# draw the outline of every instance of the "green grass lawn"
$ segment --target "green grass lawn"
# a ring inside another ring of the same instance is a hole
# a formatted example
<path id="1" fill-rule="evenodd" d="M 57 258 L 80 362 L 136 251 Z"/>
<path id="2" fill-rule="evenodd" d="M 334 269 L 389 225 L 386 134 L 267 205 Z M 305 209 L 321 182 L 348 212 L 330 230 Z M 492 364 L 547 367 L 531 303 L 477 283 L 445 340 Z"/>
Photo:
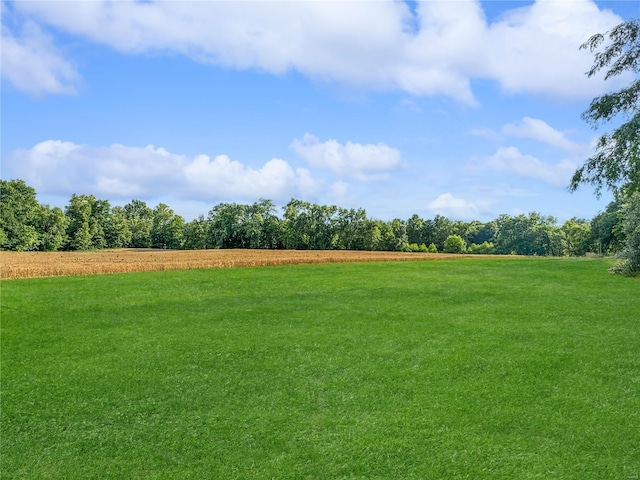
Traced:
<path id="1" fill-rule="evenodd" d="M 565 259 L 468 259 L 448 261 L 315 265 L 164 272 L 8 281 L 1 282 L 1 478 L 84 479 L 160 478 L 167 479 L 300 478 L 469 479 L 633 479 L 640 475 L 640 280 L 609 275 L 605 260 Z"/>

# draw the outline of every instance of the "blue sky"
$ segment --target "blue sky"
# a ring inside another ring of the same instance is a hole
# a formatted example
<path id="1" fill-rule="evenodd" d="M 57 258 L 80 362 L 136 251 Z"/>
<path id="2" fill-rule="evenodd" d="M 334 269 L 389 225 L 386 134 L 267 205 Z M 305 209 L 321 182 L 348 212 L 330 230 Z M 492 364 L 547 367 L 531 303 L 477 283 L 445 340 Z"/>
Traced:
<path id="1" fill-rule="evenodd" d="M 626 84 L 628 76 L 604 82 L 603 77 L 586 78 L 593 56 L 577 47 L 593 33 L 604 32 L 624 20 L 640 16 L 640 1 L 565 0 L 476 2 L 463 0 L 415 2 L 352 1 L 232 2 L 23 1 L 2 3 L 2 179 L 21 178 L 36 189 L 41 202 L 64 208 L 72 193 L 93 195 L 119 206 L 136 197 L 153 206 L 163 201 L 189 221 L 221 202 L 251 203 L 265 197 L 282 206 L 293 198 L 324 204 L 365 208 L 370 217 L 382 219 L 443 216 L 455 219 L 488 221 L 504 213 L 514 215 L 534 211 L 557 217 L 560 222 L 575 216 L 591 218 L 608 204 L 610 195 L 597 199 L 588 185 L 571 195 L 566 188 L 573 172 L 591 153 L 598 134 L 579 118 L 593 97 Z"/>

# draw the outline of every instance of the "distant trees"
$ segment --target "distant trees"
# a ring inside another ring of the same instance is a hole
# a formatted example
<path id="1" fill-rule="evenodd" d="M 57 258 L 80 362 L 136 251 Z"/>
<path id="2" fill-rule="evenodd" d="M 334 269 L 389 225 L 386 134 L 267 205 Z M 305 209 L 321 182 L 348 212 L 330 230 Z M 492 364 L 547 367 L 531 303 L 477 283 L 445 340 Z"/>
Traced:
<path id="1" fill-rule="evenodd" d="M 281 248 L 283 240 L 280 222 L 275 213 L 275 205 L 269 200 L 262 199 L 251 205 L 245 205 L 233 203 L 223 203 L 216 206 L 209 212 L 207 223 L 208 239 L 206 245 L 212 248 Z"/>
<path id="2" fill-rule="evenodd" d="M 153 223 L 153 213 L 152 209 L 148 207 L 144 201 L 134 199 L 129 203 L 124 206 L 124 215 L 126 219 L 128 228 L 131 232 L 130 244 L 128 246 L 136 248 L 150 248 L 152 243 L 151 236 L 151 230 Z"/>
<path id="3" fill-rule="evenodd" d="M 494 244 L 490 242 L 485 241 L 480 244 L 472 243 L 468 249 L 466 253 L 475 254 L 495 254 L 495 248 Z"/>
<path id="4" fill-rule="evenodd" d="M 285 244 L 286 248 L 295 249 L 305 249 L 320 250 L 335 249 L 338 243 L 338 207 L 318 205 L 293 199 L 284 207 L 285 234 L 286 239 Z"/>
<path id="5" fill-rule="evenodd" d="M 175 214 L 169 206 L 163 203 L 159 203 L 152 212 L 150 235 L 152 248 L 171 249 L 180 249 L 183 244 L 184 219 L 180 216 Z"/>
<path id="6" fill-rule="evenodd" d="M 496 220 L 497 226 L 495 241 L 495 249 L 497 254 L 507 254 L 551 256 L 560 256 L 567 253 L 563 233 L 556 225 L 556 218 L 549 216 L 543 216 L 535 212 L 526 215 L 520 215 L 513 217 L 506 215 L 502 215 Z"/>
<path id="7" fill-rule="evenodd" d="M 465 253 L 467 249 L 465 240 L 459 235 L 455 234 L 453 235 L 449 235 L 446 239 L 444 243 L 444 247 L 443 251 L 446 253 Z"/>
<path id="8" fill-rule="evenodd" d="M 571 256 L 581 256 L 592 250 L 592 239 L 591 226 L 590 222 L 584 219 L 572 218 L 564 223 L 561 228 L 565 243 L 566 253 Z"/>
<path id="9" fill-rule="evenodd" d="M 64 247 L 69 250 L 80 250 L 99 249 L 107 247 L 107 240 L 105 231 L 108 227 L 110 212 L 110 206 L 108 201 L 96 199 L 93 195 L 79 195 L 73 194 L 65 210 L 65 214 L 69 221 L 67 229 L 67 241 Z"/>
<path id="10" fill-rule="evenodd" d="M 183 248 L 188 249 L 202 249 L 211 248 L 208 236 L 208 221 L 201 215 L 196 219 L 192 220 L 184 225 L 183 236 Z"/>
<path id="11" fill-rule="evenodd" d="M 620 214 L 621 206 L 619 201 L 613 201 L 608 204 L 604 211 L 596 215 L 590 222 L 591 232 L 591 244 L 594 252 L 604 255 L 609 255 L 614 253 L 621 249 L 619 231 L 620 233 Z"/>
<path id="12" fill-rule="evenodd" d="M 119 206 L 112 207 L 112 209 L 105 227 L 105 236 L 108 248 L 122 248 L 131 245 L 132 241 L 132 234 L 131 225 L 125 209 Z"/>
<path id="13" fill-rule="evenodd" d="M 187 222 L 163 202 L 152 208 L 143 201 L 135 199 L 123 206 L 111 206 L 107 200 L 100 200 L 91 195 L 72 195 L 65 209 L 53 208 L 38 203 L 35 190 L 20 180 L 2 181 L 0 193 L 0 248 L 4 250 L 85 250 L 107 248 L 128 248 L 196 249 L 215 248 L 295 249 L 332 249 L 491 254 L 543 255 L 547 256 L 582 255 L 589 251 L 607 254 L 617 253 L 627 239 L 634 238 L 634 229 L 621 220 L 623 214 L 635 218 L 636 202 L 613 202 L 591 220 L 573 218 L 558 226 L 555 219 L 535 212 L 516 216 L 502 215 L 489 223 L 454 221 L 439 215 L 426 220 L 415 214 L 406 220 L 397 218 L 389 221 L 369 219 L 364 209 L 347 209 L 333 205 L 328 206 L 292 199 L 283 207 L 280 217 L 272 200 L 261 199 L 251 204 L 221 203 L 213 207 L 208 214 Z"/>
<path id="14" fill-rule="evenodd" d="M 63 211 L 57 207 L 51 209 L 47 206 L 41 206 L 39 221 L 36 228 L 39 236 L 39 244 L 38 249 L 45 251 L 57 251 L 63 247 L 67 239 L 67 234 L 66 232 L 69 220 Z"/>
<path id="15" fill-rule="evenodd" d="M 65 243 L 68 220 L 59 208 L 50 209 L 47 205 L 40 205 L 37 200 L 35 189 L 28 186 L 23 180 L 0 180 L 0 249 L 7 250 L 25 251 L 34 250 L 57 250 Z"/>

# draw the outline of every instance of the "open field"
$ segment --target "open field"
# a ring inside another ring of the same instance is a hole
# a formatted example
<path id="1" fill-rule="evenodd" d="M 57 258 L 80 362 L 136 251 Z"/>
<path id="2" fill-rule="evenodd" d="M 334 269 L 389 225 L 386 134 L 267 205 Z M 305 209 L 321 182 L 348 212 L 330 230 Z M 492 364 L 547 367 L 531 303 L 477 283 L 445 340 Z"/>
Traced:
<path id="1" fill-rule="evenodd" d="M 253 266 L 379 261 L 427 260 L 452 258 L 456 255 L 422 253 L 346 251 L 278 250 L 205 250 L 179 251 L 144 249 L 120 249 L 92 252 L 0 252 L 0 278 L 4 279 L 78 275 L 127 272 Z"/>
<path id="2" fill-rule="evenodd" d="M 2 433 L 0 440 L 2 478 L 99 479 L 305 478 L 452 479 L 632 479 L 640 475 L 640 280 L 608 275 L 605 259 L 471 258 L 465 261 L 351 263 L 176 271 L 11 280 L 2 282 L 0 349 Z"/>

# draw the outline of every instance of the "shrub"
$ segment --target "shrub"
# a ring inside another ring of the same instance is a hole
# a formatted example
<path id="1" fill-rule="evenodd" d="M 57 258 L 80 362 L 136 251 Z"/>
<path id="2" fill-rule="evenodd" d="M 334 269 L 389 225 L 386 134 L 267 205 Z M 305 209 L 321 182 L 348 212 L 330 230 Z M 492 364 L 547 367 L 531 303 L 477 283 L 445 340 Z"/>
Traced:
<path id="1" fill-rule="evenodd" d="M 624 236 L 623 248 L 618 256 L 622 261 L 611 269 L 612 273 L 622 274 L 628 276 L 635 276 L 640 274 L 640 192 L 636 192 L 625 202 L 621 211 L 622 222 L 622 233 Z"/>
<path id="2" fill-rule="evenodd" d="M 495 248 L 494 244 L 490 242 L 485 241 L 481 244 L 472 243 L 469 248 L 467 253 L 476 254 L 491 254 L 495 253 Z"/>
<path id="3" fill-rule="evenodd" d="M 427 252 L 429 251 L 427 247 L 424 243 L 419 245 L 416 243 L 410 243 L 412 244 L 405 243 L 403 246 L 402 251 L 409 252 Z"/>
<path id="4" fill-rule="evenodd" d="M 444 253 L 465 253 L 466 249 L 466 243 L 463 238 L 459 235 L 449 235 L 445 241 L 444 246 Z"/>

